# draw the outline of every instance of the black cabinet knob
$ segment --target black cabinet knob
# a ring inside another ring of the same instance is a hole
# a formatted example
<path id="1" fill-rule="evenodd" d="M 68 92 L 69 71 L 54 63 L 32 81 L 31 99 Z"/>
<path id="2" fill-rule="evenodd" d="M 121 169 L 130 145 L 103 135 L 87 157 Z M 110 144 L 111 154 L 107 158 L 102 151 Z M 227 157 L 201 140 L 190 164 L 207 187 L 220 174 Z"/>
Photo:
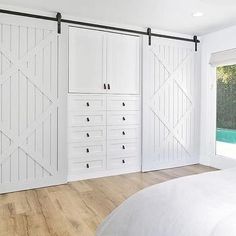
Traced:
<path id="1" fill-rule="evenodd" d="M 122 106 L 125 106 L 125 103 L 123 101 Z"/>
<path id="2" fill-rule="evenodd" d="M 91 121 L 90 120 L 88 116 L 87 118 L 87 122 Z"/>
<path id="3" fill-rule="evenodd" d="M 123 121 L 127 120 L 124 118 L 126 117 L 121 118 L 123 119 Z"/>
<path id="4" fill-rule="evenodd" d="M 110 84 L 108 84 L 108 90 L 110 90 Z"/>
<path id="5" fill-rule="evenodd" d="M 125 164 L 125 160 L 122 160 L 122 163 Z"/>
<path id="6" fill-rule="evenodd" d="M 104 88 L 106 91 L 106 84 L 104 84 Z"/>
<path id="7" fill-rule="evenodd" d="M 87 147 L 86 152 L 89 153 L 89 148 L 88 149 Z"/>
<path id="8" fill-rule="evenodd" d="M 125 149 L 125 145 L 122 145 L 122 149 Z"/>
<path id="9" fill-rule="evenodd" d="M 89 168 L 90 168 L 89 164 L 86 164 L 86 167 Z"/>
<path id="10" fill-rule="evenodd" d="M 89 102 L 86 103 L 87 107 L 89 107 L 90 106 Z"/>
<path id="11" fill-rule="evenodd" d="M 122 134 L 125 135 L 125 131 L 123 131 Z"/>
<path id="12" fill-rule="evenodd" d="M 86 137 L 90 137 L 89 133 L 85 134 L 88 136 Z"/>

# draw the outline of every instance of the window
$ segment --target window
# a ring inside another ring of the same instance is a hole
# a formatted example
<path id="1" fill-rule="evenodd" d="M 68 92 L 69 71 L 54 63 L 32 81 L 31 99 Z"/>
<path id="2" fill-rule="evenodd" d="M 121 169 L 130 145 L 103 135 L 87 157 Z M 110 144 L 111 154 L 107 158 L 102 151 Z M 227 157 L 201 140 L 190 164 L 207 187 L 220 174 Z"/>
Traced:
<path id="1" fill-rule="evenodd" d="M 220 66 L 216 67 L 217 87 L 217 120 L 216 125 L 217 123 L 216 136 L 216 154 L 219 155 L 234 158 L 236 158 L 236 64 L 232 65 Z"/>

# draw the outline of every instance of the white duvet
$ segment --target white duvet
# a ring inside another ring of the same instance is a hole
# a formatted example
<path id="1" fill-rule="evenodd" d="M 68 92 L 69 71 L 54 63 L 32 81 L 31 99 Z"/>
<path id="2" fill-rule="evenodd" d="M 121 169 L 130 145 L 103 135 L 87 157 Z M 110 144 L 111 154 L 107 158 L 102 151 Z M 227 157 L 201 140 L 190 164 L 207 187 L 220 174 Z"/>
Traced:
<path id="1" fill-rule="evenodd" d="M 111 213 L 98 229 L 97 236 L 236 236 L 236 168 L 227 170 L 219 171 L 180 178 L 152 186 L 139 192 L 132 196 Z"/>

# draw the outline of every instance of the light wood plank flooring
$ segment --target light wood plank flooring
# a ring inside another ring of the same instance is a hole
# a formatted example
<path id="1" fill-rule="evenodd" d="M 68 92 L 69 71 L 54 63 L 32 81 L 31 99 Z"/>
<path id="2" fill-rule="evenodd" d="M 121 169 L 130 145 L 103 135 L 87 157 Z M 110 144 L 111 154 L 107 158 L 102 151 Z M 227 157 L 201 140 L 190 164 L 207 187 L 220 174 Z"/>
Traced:
<path id="1" fill-rule="evenodd" d="M 13 236 L 11 235 L 23 236 L 27 235 L 38 236 L 58 235 L 63 236 L 71 235 L 86 236 L 94 236 L 97 227 L 104 218 L 115 208 L 131 195 L 140 190 L 151 185 L 155 184 L 178 177 L 215 170 L 213 168 L 197 165 L 183 167 L 146 173 L 137 173 L 111 177 L 102 178 L 90 180 L 74 182 L 64 185 L 20 192 L 0 195 L 0 236 Z"/>

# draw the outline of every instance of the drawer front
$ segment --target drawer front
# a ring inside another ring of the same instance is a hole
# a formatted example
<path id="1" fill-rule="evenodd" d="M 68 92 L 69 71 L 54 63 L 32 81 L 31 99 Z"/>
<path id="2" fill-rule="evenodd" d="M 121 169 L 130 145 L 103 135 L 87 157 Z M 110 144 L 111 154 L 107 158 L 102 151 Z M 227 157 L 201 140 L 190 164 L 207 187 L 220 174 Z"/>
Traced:
<path id="1" fill-rule="evenodd" d="M 107 99 L 107 110 L 114 111 L 139 111 L 140 109 L 140 101 L 139 96 L 108 96 Z"/>
<path id="2" fill-rule="evenodd" d="M 110 159 L 108 160 L 107 165 L 108 169 L 120 169 L 132 167 L 135 166 L 133 167 L 140 165 L 140 158 L 137 156 L 131 156 L 123 158 L 118 158 Z"/>
<path id="3" fill-rule="evenodd" d="M 139 140 L 135 139 L 131 139 L 133 140 L 127 140 L 123 141 L 123 140 L 116 141 L 116 140 L 107 142 L 107 154 L 108 158 L 112 158 L 120 156 L 121 157 L 122 157 L 133 154 L 139 154 L 140 152 L 140 144 Z"/>
<path id="4" fill-rule="evenodd" d="M 105 111 L 106 109 L 106 96 L 102 95 L 75 95 L 71 94 L 73 95 L 69 95 L 68 102 L 68 110 L 71 111 L 82 111 L 86 112 L 95 111 Z"/>
<path id="5" fill-rule="evenodd" d="M 74 126 L 99 126 L 106 125 L 106 112 L 86 113 L 82 114 L 81 113 L 81 112 L 71 112 L 69 115 L 69 127 Z"/>
<path id="6" fill-rule="evenodd" d="M 106 142 L 92 142 L 90 143 L 69 143 L 69 159 L 74 159 L 78 160 L 81 159 L 85 159 L 87 160 L 105 156 L 106 154 Z"/>
<path id="7" fill-rule="evenodd" d="M 107 136 L 108 140 L 117 139 L 136 139 L 140 137 L 140 127 L 135 125 L 133 126 L 108 126 L 107 129 Z"/>
<path id="8" fill-rule="evenodd" d="M 68 139 L 69 143 L 74 142 L 82 142 L 101 141 L 105 141 L 106 139 L 106 126 L 97 126 L 93 127 L 70 127 L 69 130 L 68 135 Z"/>
<path id="9" fill-rule="evenodd" d="M 130 111 L 132 112 L 107 112 L 107 125 L 138 125 L 140 122 L 140 113 L 138 112 L 134 112 Z"/>
<path id="10" fill-rule="evenodd" d="M 80 173 L 91 172 L 95 171 L 104 170 L 105 166 L 105 164 L 104 160 L 93 160 L 95 161 L 79 162 L 70 162 L 69 165 L 69 170 L 70 174 L 76 174 Z"/>

